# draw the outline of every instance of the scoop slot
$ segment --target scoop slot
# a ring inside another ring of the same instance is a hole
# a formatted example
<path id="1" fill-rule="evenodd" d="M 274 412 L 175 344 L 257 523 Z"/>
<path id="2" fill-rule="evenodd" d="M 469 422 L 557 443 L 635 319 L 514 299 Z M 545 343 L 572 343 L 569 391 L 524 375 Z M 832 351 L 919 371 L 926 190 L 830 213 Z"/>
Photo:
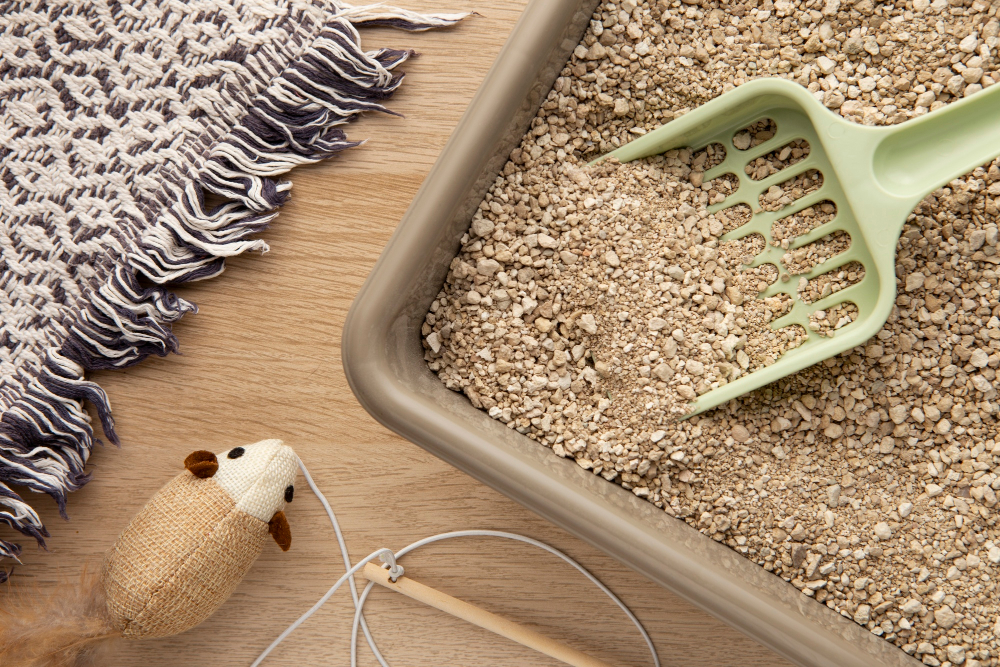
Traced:
<path id="1" fill-rule="evenodd" d="M 776 245 L 787 248 L 789 244 L 785 242 L 808 233 L 821 226 L 833 220 L 837 214 L 837 207 L 835 203 L 829 200 L 825 200 L 817 204 L 806 208 L 798 212 L 779 219 L 772 225 L 772 242 Z"/>
<path id="2" fill-rule="evenodd" d="M 826 310 L 818 310 L 810 315 L 809 328 L 815 333 L 822 336 L 833 336 L 836 331 L 856 321 L 860 310 L 854 302 L 846 301 Z"/>
<path id="3" fill-rule="evenodd" d="M 789 274 L 793 276 L 807 273 L 828 260 L 846 251 L 850 248 L 852 240 L 849 233 L 838 230 L 802 247 L 786 252 L 781 260 Z"/>
<path id="4" fill-rule="evenodd" d="M 771 322 L 789 313 L 794 306 L 794 300 L 786 293 L 778 293 L 778 294 L 761 299 L 760 300 L 767 310 L 765 312 L 765 321 Z"/>
<path id="5" fill-rule="evenodd" d="M 738 191 L 740 184 L 738 176 L 731 173 L 725 173 L 710 180 L 709 199 L 711 203 L 718 204 L 723 202 L 729 197 Z"/>
<path id="6" fill-rule="evenodd" d="M 860 262 L 851 261 L 841 266 L 837 267 L 811 279 L 802 278 L 798 290 L 799 297 L 805 304 L 811 304 L 860 282 L 865 276 L 865 268 Z"/>
<path id="7" fill-rule="evenodd" d="M 698 171 L 705 172 L 717 166 L 725 161 L 727 154 L 726 148 L 720 142 L 715 142 L 693 153 L 690 164 L 692 171 Z"/>
<path id="8" fill-rule="evenodd" d="M 758 336 L 753 337 L 748 343 L 747 348 L 751 350 L 750 357 L 750 366 L 754 370 L 772 365 L 785 353 L 802 345 L 808 338 L 807 331 L 800 325 L 795 324 L 775 329 L 766 329 Z"/>
<path id="9" fill-rule="evenodd" d="M 810 143 L 803 139 L 796 139 L 773 151 L 750 161 L 744 167 L 744 173 L 755 181 L 760 181 L 806 159 L 811 151 Z"/>
<path id="10" fill-rule="evenodd" d="M 772 118 L 765 118 L 757 121 L 735 133 L 732 139 L 733 146 L 738 150 L 745 151 L 753 148 L 769 140 L 774 137 L 777 131 L 777 124 Z"/>
<path id="11" fill-rule="evenodd" d="M 745 204 L 737 204 L 737 205 L 724 209 L 714 214 L 714 217 L 723 225 L 724 233 L 728 233 L 737 229 L 750 222 L 753 215 L 751 208 Z"/>
<path id="12" fill-rule="evenodd" d="M 739 274 L 737 285 L 741 292 L 746 293 L 759 293 L 763 292 L 778 280 L 779 274 L 778 268 L 774 264 L 767 263 L 749 268 Z"/>
<path id="13" fill-rule="evenodd" d="M 798 174 L 780 183 L 771 186 L 758 197 L 758 203 L 763 210 L 770 211 L 778 211 L 790 205 L 810 193 L 817 191 L 822 187 L 824 180 L 822 173 L 815 169 L 810 169 L 802 173 Z"/>

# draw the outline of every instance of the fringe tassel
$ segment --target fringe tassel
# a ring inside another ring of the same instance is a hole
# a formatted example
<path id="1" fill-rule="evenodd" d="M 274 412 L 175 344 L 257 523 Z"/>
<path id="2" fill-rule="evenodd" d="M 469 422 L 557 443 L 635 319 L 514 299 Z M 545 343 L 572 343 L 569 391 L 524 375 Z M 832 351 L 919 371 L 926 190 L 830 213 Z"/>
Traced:
<path id="1" fill-rule="evenodd" d="M 338 16 L 346 18 L 353 24 L 365 27 L 389 27 L 416 32 L 451 26 L 467 17 L 468 13 L 455 13 L 421 14 L 394 7 L 388 7 L 378 4 L 360 7 L 351 7 L 345 6 Z"/>
<path id="2" fill-rule="evenodd" d="M 365 111 L 389 112 L 380 102 L 390 96 L 401 83 L 403 77 L 392 74 L 391 69 L 406 60 L 413 52 L 383 49 L 369 54 L 360 49 L 358 32 L 346 18 L 338 17 L 324 29 L 308 49 L 258 96 L 244 118 L 212 152 L 207 162 L 201 183 L 206 189 L 239 202 L 253 211 L 269 211 L 279 206 L 287 199 L 290 183 L 276 184 L 271 177 L 285 173 L 295 166 L 316 162 L 361 143 L 349 140 L 339 127 Z"/>
<path id="3" fill-rule="evenodd" d="M 173 186 L 165 186 L 175 203 L 167 209 L 156 225 L 144 235 L 140 252 L 128 255 L 131 266 L 155 283 L 180 283 L 212 278 L 224 271 L 224 258 L 253 250 L 267 251 L 266 242 L 249 238 L 266 228 L 277 212 L 258 213 L 237 202 L 226 203 L 211 211 L 206 211 L 202 187 L 195 183 L 190 183 L 182 190 Z M 193 304 L 184 303 L 192 310 L 196 310 Z"/>
<path id="4" fill-rule="evenodd" d="M 108 397 L 97 384 L 84 379 L 84 371 L 129 367 L 152 354 L 164 356 L 179 349 L 169 325 L 197 307 L 160 286 L 212 278 L 223 272 L 225 258 L 254 250 L 267 251 L 267 244 L 252 237 L 267 227 L 287 198 L 292 183 L 274 180 L 296 166 L 316 162 L 363 142 L 349 140 L 339 127 L 366 111 L 393 113 L 381 104 L 398 88 L 404 77 L 391 71 L 414 52 L 388 49 L 363 52 L 356 26 L 389 26 L 415 32 L 453 25 L 466 14 L 421 14 L 379 6 L 353 7 L 337 3 L 334 16 L 314 41 L 254 99 L 241 120 L 212 151 L 197 179 L 183 187 L 165 182 L 162 201 L 168 204 L 156 224 L 143 234 L 139 246 L 100 288 L 90 294 L 90 301 L 59 350 L 49 351 L 40 377 L 33 379 L 27 391 L 0 418 L 0 521 L 43 545 L 48 533 L 36 512 L 7 484 L 20 485 L 54 498 L 64 518 L 67 495 L 90 480 L 84 469 L 96 441 L 88 413 L 82 408 L 85 399 L 95 405 L 106 437 L 118 445 Z M 204 189 L 232 200 L 211 210 L 205 209 Z M 16 544 L 0 540 L 0 557 L 17 558 L 22 549 Z M 151 288 L 140 285 L 139 274 L 155 284 Z M 0 568 L 0 584 L 8 575 Z"/>

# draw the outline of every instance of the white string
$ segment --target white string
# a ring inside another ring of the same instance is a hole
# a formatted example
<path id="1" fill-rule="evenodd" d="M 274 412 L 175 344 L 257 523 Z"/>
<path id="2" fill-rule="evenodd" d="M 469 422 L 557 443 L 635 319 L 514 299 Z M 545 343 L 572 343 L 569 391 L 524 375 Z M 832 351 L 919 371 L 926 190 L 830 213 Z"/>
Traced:
<path id="1" fill-rule="evenodd" d="M 390 667 L 379 651 L 365 621 L 363 614 L 364 605 L 375 583 L 369 581 L 359 597 L 353 576 L 369 562 L 379 558 L 388 566 L 390 577 L 394 580 L 403 574 L 403 568 L 396 563 L 399 558 L 423 546 L 444 540 L 466 537 L 488 537 L 514 540 L 540 548 L 570 564 L 609 597 L 626 615 L 639 631 L 649 650 L 655 667 L 660 667 L 659 659 L 651 638 L 639 620 L 623 602 L 597 578 L 573 559 L 557 549 L 535 539 L 512 533 L 490 530 L 467 530 L 444 533 L 421 539 L 395 552 L 383 547 L 373 552 L 352 567 L 345 540 L 334 512 L 323 494 L 316 485 L 301 459 L 299 465 L 307 484 L 322 504 L 334 528 L 346 571 L 319 601 L 281 633 L 250 666 L 258 667 L 279 644 L 326 603 L 345 581 L 349 582 L 355 614 L 352 626 L 351 645 L 351 667 L 357 667 L 357 647 L 358 631 L 360 627 L 374 655 L 382 667 Z"/>
<path id="2" fill-rule="evenodd" d="M 305 466 L 300 459 L 299 467 L 310 488 L 320 501 L 330 520 L 335 532 L 345 569 L 350 569 L 351 564 L 345 540 L 337 519 L 330 505 L 324 495 L 320 491 Z M 359 600 L 355 580 L 351 578 L 349 585 L 353 602 L 359 614 L 361 626 L 369 646 L 381 667 L 389 667 L 377 647 L 365 621 L 362 611 L 363 605 Z M 255 665 L 259 664 L 259 660 L 263 659 L 263 654 Z"/>

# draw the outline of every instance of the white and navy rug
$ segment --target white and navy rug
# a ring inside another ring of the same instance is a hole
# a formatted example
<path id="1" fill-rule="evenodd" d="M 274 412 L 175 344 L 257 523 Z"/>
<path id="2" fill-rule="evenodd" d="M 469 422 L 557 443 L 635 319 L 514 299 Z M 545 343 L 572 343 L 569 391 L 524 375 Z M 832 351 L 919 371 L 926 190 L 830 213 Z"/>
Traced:
<path id="1" fill-rule="evenodd" d="M 348 139 L 341 126 L 363 111 L 386 111 L 382 104 L 402 82 L 396 69 L 412 52 L 388 49 L 363 51 L 356 26 L 382 25 L 417 31 L 451 24 L 462 15 L 420 15 L 379 6 L 353 7 L 336 0 L 69 0 L 0 3 L 0 447 L 0 521 L 43 544 L 47 533 L 35 510 L 10 486 L 15 485 L 52 496 L 65 516 L 66 495 L 88 481 L 86 465 L 95 437 L 83 400 L 94 403 L 107 438 L 118 443 L 106 394 L 84 376 L 88 370 L 127 367 L 152 354 L 163 355 L 178 349 L 170 324 L 196 307 L 170 292 L 170 285 L 214 277 L 223 271 L 225 257 L 267 247 L 253 236 L 272 222 L 291 185 L 279 177 L 295 166 L 320 160 L 359 143 Z M 0 556 L 17 558 L 21 547 L 0 535 Z M 207 208 L 204 193 L 220 195 L 227 203 Z"/>

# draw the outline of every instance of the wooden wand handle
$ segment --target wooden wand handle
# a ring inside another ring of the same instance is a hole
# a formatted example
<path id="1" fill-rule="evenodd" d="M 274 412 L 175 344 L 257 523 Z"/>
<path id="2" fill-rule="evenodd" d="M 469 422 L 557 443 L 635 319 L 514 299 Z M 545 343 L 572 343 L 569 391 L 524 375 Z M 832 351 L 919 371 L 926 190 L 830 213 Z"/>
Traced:
<path id="1" fill-rule="evenodd" d="M 596 659 L 530 629 L 420 583 L 406 576 L 400 576 L 395 583 L 390 580 L 388 570 L 370 562 L 364 567 L 363 574 L 368 580 L 502 636 L 575 667 L 612 667 L 607 663 Z"/>

